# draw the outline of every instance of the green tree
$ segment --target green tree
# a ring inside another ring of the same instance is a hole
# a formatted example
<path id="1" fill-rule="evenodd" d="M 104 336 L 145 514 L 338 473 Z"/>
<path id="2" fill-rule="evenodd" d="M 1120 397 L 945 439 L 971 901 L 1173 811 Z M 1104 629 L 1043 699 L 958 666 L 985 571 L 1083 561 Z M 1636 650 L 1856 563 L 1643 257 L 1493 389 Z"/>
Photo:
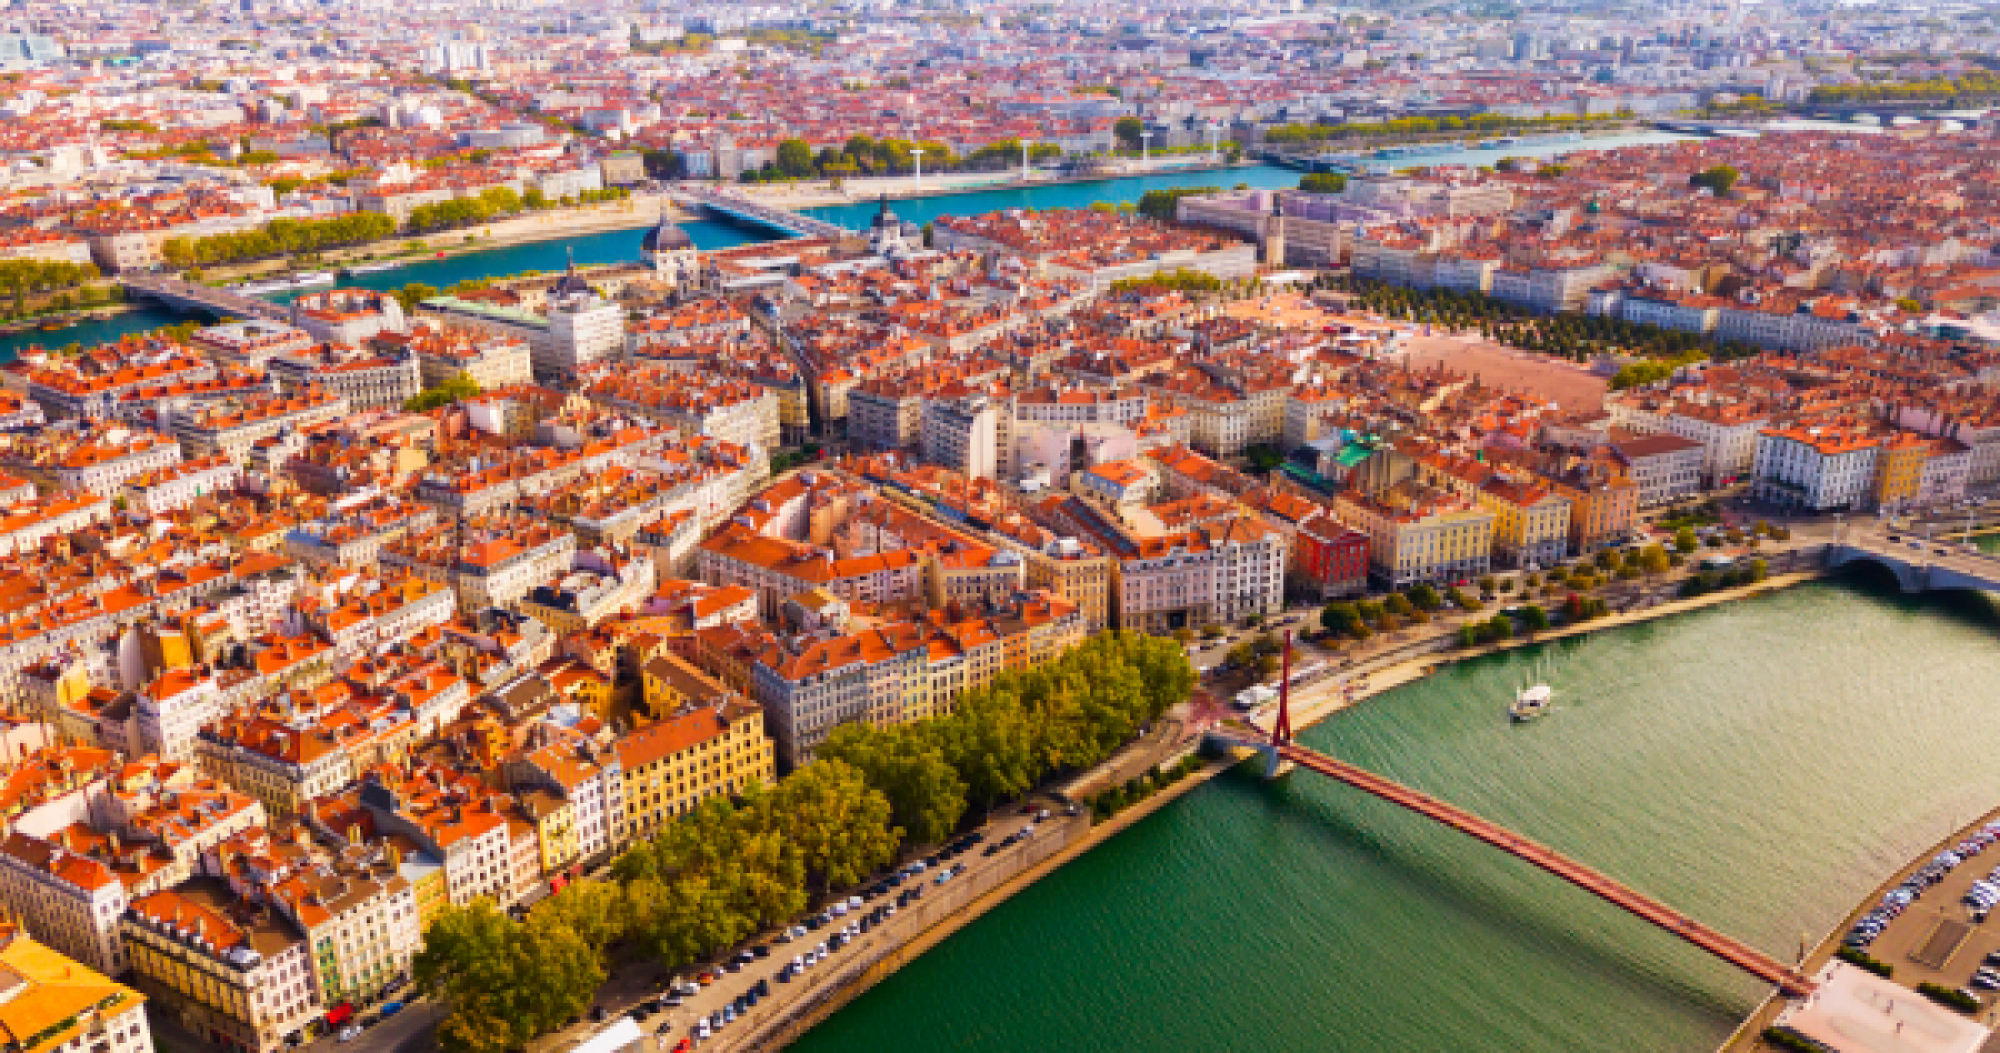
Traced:
<path id="1" fill-rule="evenodd" d="M 1683 526 L 1676 531 L 1674 537 L 1675 550 L 1684 555 L 1694 552 L 1698 547 L 1698 539 L 1692 527 Z"/>
<path id="2" fill-rule="evenodd" d="M 906 727 L 877 730 L 861 724 L 847 724 L 835 729 L 816 754 L 821 758 L 844 761 L 861 771 L 868 783 L 889 800 L 893 822 L 916 844 L 934 844 L 945 840 L 956 827 L 967 806 L 966 785 L 939 749 L 918 728 Z"/>
<path id="3" fill-rule="evenodd" d="M 1730 165 L 1717 165 L 1689 177 L 1689 185 L 1699 188 L 1704 187 L 1708 189 L 1717 197 L 1727 197 L 1740 177 L 1739 171 Z"/>
<path id="4" fill-rule="evenodd" d="M 773 797 L 782 831 L 799 850 L 809 874 L 817 876 L 823 889 L 854 884 L 892 859 L 903 831 L 891 825 L 891 809 L 887 798 L 869 786 L 861 771 L 839 760 L 818 760 L 794 772 L 781 783 Z"/>
<path id="5" fill-rule="evenodd" d="M 1417 583 L 1407 590 L 1408 601 L 1418 609 L 1428 612 L 1436 611 L 1443 606 L 1443 601 L 1436 589 L 1428 583 Z"/>
<path id="6" fill-rule="evenodd" d="M 406 313 L 413 312 L 422 301 L 435 297 L 439 294 L 439 290 L 434 286 L 423 283 L 408 283 L 393 292 Z"/>
<path id="7" fill-rule="evenodd" d="M 1220 193 L 1222 188 L 1215 186 L 1183 187 L 1149 190 L 1142 194 L 1137 206 L 1137 212 L 1142 216 L 1158 220 L 1171 220 L 1177 217 L 1178 202 L 1182 197 L 1207 195 Z"/>
<path id="8" fill-rule="evenodd" d="M 601 956 L 626 933 L 629 916 L 623 890 L 614 882 L 584 880 L 571 883 L 560 892 L 536 905 L 530 917 L 537 923 L 566 929 L 574 933 Z"/>
<path id="9" fill-rule="evenodd" d="M 443 1048 L 474 1053 L 512 1048 L 554 1028 L 586 1007 L 606 976 L 599 954 L 577 933 L 563 925 L 538 922 L 533 918 L 523 925 L 512 922 L 482 898 L 467 907 L 447 906 L 426 930 L 425 945 L 412 964 L 417 989 L 451 1006 L 450 1015 L 439 1025 L 438 1038 Z"/>
<path id="10" fill-rule="evenodd" d="M 781 141 L 777 147 L 776 164 L 778 171 L 787 176 L 795 178 L 803 178 L 813 176 L 817 170 L 810 146 L 804 139 L 790 138 Z"/>
<path id="11" fill-rule="evenodd" d="M 1549 628 L 1550 622 L 1548 614 L 1541 606 L 1530 604 L 1521 608 L 1519 613 L 1525 625 L 1529 631 L 1541 631 Z"/>
<path id="12" fill-rule="evenodd" d="M 1353 635 L 1355 628 L 1362 628 L 1361 618 L 1353 603 L 1346 602 L 1335 602 L 1330 604 L 1322 611 L 1321 624 L 1329 632 Z"/>
<path id="13" fill-rule="evenodd" d="M 1343 192 L 1347 183 L 1347 176 L 1342 173 L 1310 173 L 1301 177 L 1298 188 L 1302 191 L 1315 194 L 1339 194 Z"/>
<path id="14" fill-rule="evenodd" d="M 469 373 L 462 370 L 439 385 L 423 391 L 407 400 L 404 405 L 405 411 L 422 412 L 463 401 L 479 394 L 481 390 Z"/>
<path id="15" fill-rule="evenodd" d="M 1144 121 L 1135 116 L 1125 116 L 1116 120 L 1113 125 L 1113 134 L 1122 146 L 1128 149 L 1140 149 L 1144 143 L 1142 136 L 1145 131 Z"/>
<path id="16" fill-rule="evenodd" d="M 1662 573 L 1669 569 L 1670 563 L 1668 555 L 1660 545 L 1647 545 L 1639 554 L 1638 559 L 1639 569 L 1649 577 Z M 1677 548 L 1679 543 L 1677 537 L 1676 542 Z"/>

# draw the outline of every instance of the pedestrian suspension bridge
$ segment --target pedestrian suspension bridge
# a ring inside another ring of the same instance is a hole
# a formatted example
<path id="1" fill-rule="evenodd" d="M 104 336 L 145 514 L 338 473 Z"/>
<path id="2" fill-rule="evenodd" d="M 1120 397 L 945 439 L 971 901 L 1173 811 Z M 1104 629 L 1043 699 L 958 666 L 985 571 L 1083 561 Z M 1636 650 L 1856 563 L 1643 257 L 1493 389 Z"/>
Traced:
<path id="1" fill-rule="evenodd" d="M 1290 636 L 1287 632 L 1278 706 L 1272 726 L 1266 731 L 1248 717 L 1220 725 L 1208 732 L 1211 743 L 1222 747 L 1248 749 L 1263 754 L 1267 779 L 1300 767 L 1331 778 L 1457 830 L 1538 867 L 1694 945 L 1794 997 L 1811 993 L 1815 984 L 1795 968 L 1534 841 L 1455 806 L 1294 742 L 1289 708 L 1290 680 Z"/>

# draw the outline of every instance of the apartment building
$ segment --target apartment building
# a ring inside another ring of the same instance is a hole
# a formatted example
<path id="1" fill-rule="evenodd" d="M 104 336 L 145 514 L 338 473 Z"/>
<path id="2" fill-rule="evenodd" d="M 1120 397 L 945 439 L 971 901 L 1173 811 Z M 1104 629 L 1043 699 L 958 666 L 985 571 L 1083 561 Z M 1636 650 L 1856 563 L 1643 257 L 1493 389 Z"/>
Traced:
<path id="1" fill-rule="evenodd" d="M 1700 491 L 1706 451 L 1700 442 L 1672 434 L 1638 434 L 1614 430 L 1610 436 L 1610 447 L 1628 467 L 1628 477 L 1638 486 L 1638 503 L 1641 508 L 1659 507 L 1691 496 Z"/>
<path id="2" fill-rule="evenodd" d="M 685 815 L 710 796 L 736 796 L 753 784 L 769 784 L 775 780 L 775 748 L 765 729 L 764 712 L 757 705 L 732 692 L 710 704 L 692 704 L 670 711 L 662 718 L 618 739 L 616 746 L 618 764 L 624 780 L 623 795 L 627 836 L 641 839 Z"/>
<path id="3" fill-rule="evenodd" d="M 1753 471 L 1753 490 L 1761 500 L 1811 511 L 1830 511 L 1865 507 L 1876 484 L 1878 459 L 1883 445 L 1879 436 L 1856 427 L 1830 424 L 1760 430 Z"/>
<path id="4" fill-rule="evenodd" d="M 0 969 L 10 982 L 9 996 L 0 1006 L 0 1037 L 12 1053 L 70 1053 L 81 1049 L 96 1053 L 149 1053 L 155 1048 L 142 994 L 31 938 L 18 924 L 0 921 Z"/>
<path id="5" fill-rule="evenodd" d="M 1368 536 L 1372 576 L 1378 585 L 1399 589 L 1421 581 L 1448 582 L 1481 576 L 1491 569 L 1495 515 L 1464 497 L 1408 479 L 1372 494 L 1349 488 L 1335 499 L 1335 516 Z"/>

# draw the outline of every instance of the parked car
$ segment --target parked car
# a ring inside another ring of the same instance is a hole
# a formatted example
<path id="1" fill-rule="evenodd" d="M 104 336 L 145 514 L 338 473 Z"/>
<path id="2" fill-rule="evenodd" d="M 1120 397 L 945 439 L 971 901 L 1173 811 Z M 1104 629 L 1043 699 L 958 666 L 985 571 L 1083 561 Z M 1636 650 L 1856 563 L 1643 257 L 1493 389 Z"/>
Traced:
<path id="1" fill-rule="evenodd" d="M 337 1037 L 339 1042 L 344 1043 L 352 1042 L 360 1038 L 363 1033 L 362 1029 L 358 1026 L 350 1025 L 339 1032 Z"/>

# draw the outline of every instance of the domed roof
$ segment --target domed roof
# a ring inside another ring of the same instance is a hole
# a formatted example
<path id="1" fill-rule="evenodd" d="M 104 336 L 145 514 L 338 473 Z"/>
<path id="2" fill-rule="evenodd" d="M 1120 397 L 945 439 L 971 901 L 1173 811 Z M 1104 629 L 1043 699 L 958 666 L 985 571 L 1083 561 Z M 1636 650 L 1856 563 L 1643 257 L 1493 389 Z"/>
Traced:
<path id="1" fill-rule="evenodd" d="M 694 248 L 692 240 L 686 231 L 669 221 L 662 219 L 660 223 L 647 231 L 642 241 L 641 252 L 649 252 L 668 251 Z"/>

